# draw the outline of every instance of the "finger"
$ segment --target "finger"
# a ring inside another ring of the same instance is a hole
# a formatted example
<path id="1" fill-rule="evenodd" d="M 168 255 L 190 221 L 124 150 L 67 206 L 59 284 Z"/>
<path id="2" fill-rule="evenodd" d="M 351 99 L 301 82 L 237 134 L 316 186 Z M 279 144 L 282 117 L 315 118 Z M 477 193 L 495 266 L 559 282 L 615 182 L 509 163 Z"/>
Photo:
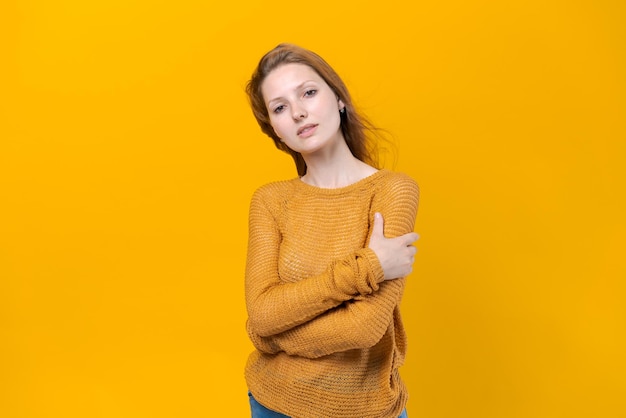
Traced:
<path id="1" fill-rule="evenodd" d="M 416 233 L 412 232 L 404 235 L 403 238 L 404 241 L 407 246 L 410 245 L 419 239 L 419 235 Z"/>

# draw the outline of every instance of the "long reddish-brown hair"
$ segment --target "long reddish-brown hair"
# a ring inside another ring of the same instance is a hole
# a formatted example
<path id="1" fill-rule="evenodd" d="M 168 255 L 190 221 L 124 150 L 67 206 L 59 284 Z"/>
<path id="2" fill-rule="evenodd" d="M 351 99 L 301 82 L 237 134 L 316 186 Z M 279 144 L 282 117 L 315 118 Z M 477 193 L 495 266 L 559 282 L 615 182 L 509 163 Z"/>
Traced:
<path id="1" fill-rule="evenodd" d="M 339 76 L 326 61 L 314 52 L 292 44 L 281 43 L 264 55 L 261 59 L 246 87 L 247 92 L 253 113 L 262 131 L 272 139 L 277 148 L 291 155 L 296 165 L 298 176 L 306 174 L 306 164 L 300 153 L 293 151 L 284 144 L 276 134 L 270 123 L 270 117 L 262 93 L 262 84 L 271 71 L 282 65 L 294 63 L 307 65 L 315 71 L 328 85 L 335 94 L 345 105 L 345 111 L 341 115 L 341 129 L 345 140 L 352 154 L 358 159 L 373 166 L 378 168 L 378 156 L 374 139 L 369 134 L 376 136 L 376 128 L 363 116 L 356 111 L 347 88 Z"/>

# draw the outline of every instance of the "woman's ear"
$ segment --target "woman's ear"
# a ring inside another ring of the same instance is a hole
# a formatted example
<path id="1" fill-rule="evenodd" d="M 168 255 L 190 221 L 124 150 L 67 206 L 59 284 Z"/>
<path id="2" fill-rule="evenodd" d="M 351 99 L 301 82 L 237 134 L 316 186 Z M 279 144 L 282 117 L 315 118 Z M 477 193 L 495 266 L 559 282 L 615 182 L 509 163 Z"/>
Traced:
<path id="1" fill-rule="evenodd" d="M 338 99 L 338 107 L 340 111 L 344 111 L 342 110 L 345 109 L 345 104 L 340 100 L 342 99 Z"/>

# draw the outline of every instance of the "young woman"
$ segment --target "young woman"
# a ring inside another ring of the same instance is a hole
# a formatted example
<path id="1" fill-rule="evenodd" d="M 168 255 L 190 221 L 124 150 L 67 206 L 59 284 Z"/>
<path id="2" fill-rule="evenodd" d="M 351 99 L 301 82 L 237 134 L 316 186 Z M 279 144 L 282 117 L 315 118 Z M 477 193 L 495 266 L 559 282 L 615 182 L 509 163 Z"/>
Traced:
<path id="1" fill-rule="evenodd" d="M 419 196 L 418 185 L 406 175 L 377 168 L 369 144 L 370 125 L 356 112 L 346 86 L 332 68 L 319 55 L 294 45 L 281 44 L 262 57 L 246 88 L 253 112 L 263 132 L 273 139 L 277 148 L 290 154 L 296 163 L 298 178 L 262 185 L 251 199 L 245 287 L 248 315 L 247 330 L 256 350 L 250 355 L 245 371 L 253 417 L 334 418 L 393 418 L 406 416 L 407 391 L 398 372 L 406 354 L 406 339 L 399 308 L 406 277 L 411 271 L 416 250 L 413 244 L 419 236 L 413 230 Z"/>

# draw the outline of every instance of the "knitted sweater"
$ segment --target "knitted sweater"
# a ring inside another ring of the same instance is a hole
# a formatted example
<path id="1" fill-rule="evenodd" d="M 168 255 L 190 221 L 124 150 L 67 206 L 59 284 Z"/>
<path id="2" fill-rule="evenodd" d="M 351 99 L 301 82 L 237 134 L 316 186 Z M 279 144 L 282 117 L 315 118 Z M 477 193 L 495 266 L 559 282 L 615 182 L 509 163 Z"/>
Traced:
<path id="1" fill-rule="evenodd" d="M 384 273 L 375 253 L 367 247 L 375 212 L 381 212 L 384 220 L 384 235 L 389 238 L 412 232 L 420 194 L 417 184 L 406 175 L 381 169 L 374 174 L 346 187 L 327 189 L 307 185 L 298 178 L 267 184 L 254 193 L 250 204 L 249 236 L 245 286 L 248 315 L 247 328 L 251 340 L 256 349 L 249 357 L 245 371 L 248 388 L 257 400 L 266 407 L 294 418 L 387 418 L 399 416 L 405 407 L 408 395 L 398 371 L 405 359 L 406 339 L 399 308 L 406 279 L 384 281 Z"/>

